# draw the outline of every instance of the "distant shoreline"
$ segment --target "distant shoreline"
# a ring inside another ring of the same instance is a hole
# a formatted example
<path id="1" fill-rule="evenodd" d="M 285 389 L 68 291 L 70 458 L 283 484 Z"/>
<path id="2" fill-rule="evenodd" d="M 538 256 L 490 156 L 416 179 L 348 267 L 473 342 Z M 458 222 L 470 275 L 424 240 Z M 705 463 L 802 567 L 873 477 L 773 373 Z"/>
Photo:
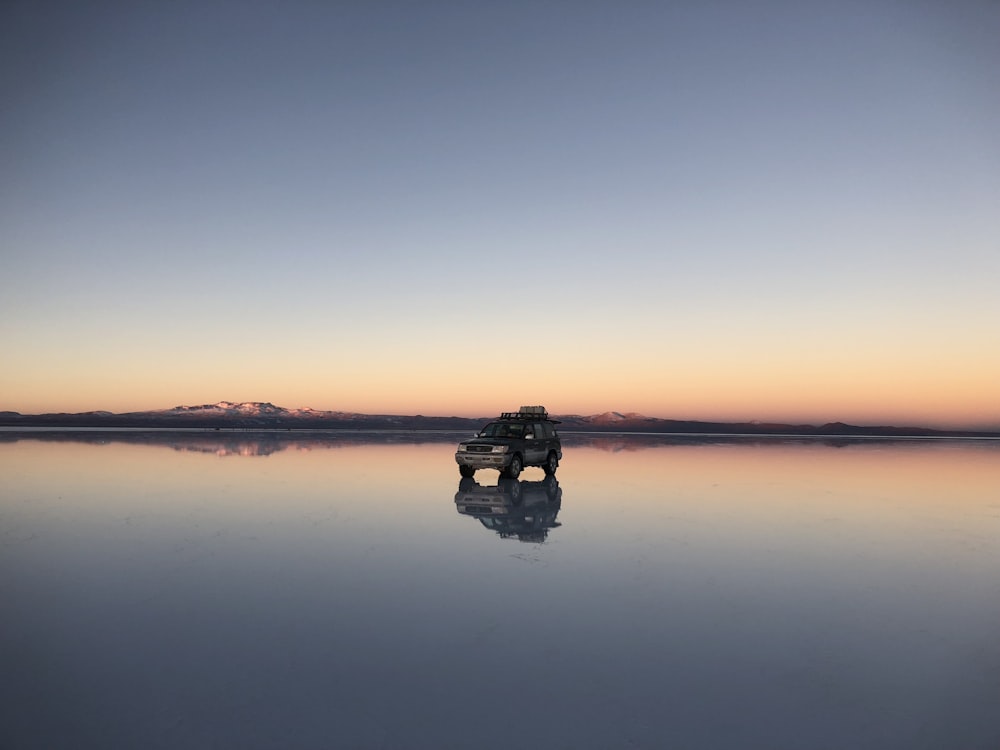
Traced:
<path id="1" fill-rule="evenodd" d="M 187 435 L 227 437 L 306 439 L 371 435 L 376 436 L 423 436 L 447 439 L 465 436 L 468 431 L 462 428 L 350 427 L 301 427 L 235 426 L 209 427 L 186 425 L 126 426 L 42 425 L 18 425 L 0 424 L 0 434 L 5 436 L 112 435 L 152 436 Z M 937 431 L 933 434 L 877 433 L 871 431 L 879 428 L 860 428 L 869 432 L 790 432 L 642 431 L 599 429 L 563 429 L 559 432 L 565 438 L 607 438 L 719 440 L 743 441 L 748 440 L 792 440 L 811 441 L 834 440 L 869 441 L 1000 441 L 1000 433 L 985 432 Z"/>

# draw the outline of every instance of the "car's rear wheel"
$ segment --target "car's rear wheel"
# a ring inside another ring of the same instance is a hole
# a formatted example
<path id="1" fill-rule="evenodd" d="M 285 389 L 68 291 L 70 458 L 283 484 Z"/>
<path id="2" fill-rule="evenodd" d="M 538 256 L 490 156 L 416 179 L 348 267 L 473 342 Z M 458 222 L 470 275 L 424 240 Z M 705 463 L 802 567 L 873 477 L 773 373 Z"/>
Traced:
<path id="1" fill-rule="evenodd" d="M 510 463 L 503 475 L 512 479 L 517 479 L 523 469 L 523 463 L 520 455 L 516 454 L 511 459 Z"/>
<path id="2" fill-rule="evenodd" d="M 548 455 L 545 463 L 542 468 L 546 475 L 554 475 L 559 465 L 558 457 L 555 451 L 551 451 Z"/>
<path id="3" fill-rule="evenodd" d="M 469 466 L 463 465 L 459 465 L 460 475 L 465 478 L 469 478 L 474 477 L 475 469 Z"/>

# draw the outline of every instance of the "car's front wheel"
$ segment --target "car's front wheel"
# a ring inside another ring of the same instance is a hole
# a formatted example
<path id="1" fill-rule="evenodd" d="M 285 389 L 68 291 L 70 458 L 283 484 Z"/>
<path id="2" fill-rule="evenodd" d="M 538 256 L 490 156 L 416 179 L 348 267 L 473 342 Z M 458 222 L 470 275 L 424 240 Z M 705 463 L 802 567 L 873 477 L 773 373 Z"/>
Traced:
<path id="1" fill-rule="evenodd" d="M 542 467 L 545 474 L 550 476 L 555 474 L 559 464 L 558 457 L 555 451 L 551 451 Z"/>
<path id="2" fill-rule="evenodd" d="M 510 463 L 503 475 L 512 479 L 517 479 L 523 469 L 523 463 L 520 455 L 516 454 L 511 459 Z"/>
<path id="3" fill-rule="evenodd" d="M 460 475 L 465 478 L 469 478 L 473 477 L 475 473 L 475 469 L 469 466 L 465 465 L 459 465 Z"/>

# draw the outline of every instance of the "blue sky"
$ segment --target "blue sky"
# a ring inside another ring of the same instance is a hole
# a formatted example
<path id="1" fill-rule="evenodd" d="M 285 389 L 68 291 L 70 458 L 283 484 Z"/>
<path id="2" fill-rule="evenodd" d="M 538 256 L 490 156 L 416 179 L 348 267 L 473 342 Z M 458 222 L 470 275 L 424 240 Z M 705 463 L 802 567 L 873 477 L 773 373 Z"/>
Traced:
<path id="1" fill-rule="evenodd" d="M 227 399 L 353 410 L 483 414 L 538 401 L 559 412 L 638 411 L 666 417 L 918 420 L 942 423 L 1000 422 L 1000 302 L 1000 45 L 1000 7 L 995 3 L 505 3 L 433 2 L 72 4 L 5 4 L 0 25 L 0 263 L 0 342 L 9 362 L 0 378 L 1 407 L 25 411 L 152 408 Z"/>

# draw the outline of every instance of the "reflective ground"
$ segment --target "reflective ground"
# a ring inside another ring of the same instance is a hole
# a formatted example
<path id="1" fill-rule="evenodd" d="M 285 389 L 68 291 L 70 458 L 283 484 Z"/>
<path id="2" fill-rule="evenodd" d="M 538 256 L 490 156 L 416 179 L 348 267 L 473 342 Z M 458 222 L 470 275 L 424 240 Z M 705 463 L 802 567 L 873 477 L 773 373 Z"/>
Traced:
<path id="1" fill-rule="evenodd" d="M 837 443 L 566 436 L 557 482 L 530 468 L 517 481 L 498 482 L 494 471 L 461 481 L 452 455 L 459 435 L 395 435 L 0 433 L 0 748 L 668 748 L 996 749 L 1000 742 L 1000 443 L 926 441 Z"/>

